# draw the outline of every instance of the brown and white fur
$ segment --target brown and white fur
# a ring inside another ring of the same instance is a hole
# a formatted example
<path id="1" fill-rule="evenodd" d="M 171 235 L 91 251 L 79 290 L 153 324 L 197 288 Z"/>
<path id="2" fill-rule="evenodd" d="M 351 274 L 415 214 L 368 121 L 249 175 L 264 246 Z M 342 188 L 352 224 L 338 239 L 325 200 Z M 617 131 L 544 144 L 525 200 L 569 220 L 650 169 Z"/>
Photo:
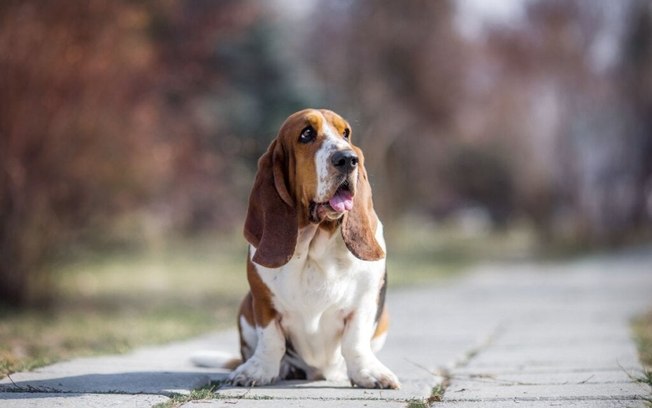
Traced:
<path id="1" fill-rule="evenodd" d="M 362 152 L 350 140 L 351 126 L 333 111 L 308 109 L 292 114 L 282 126 L 276 138 L 259 161 L 257 174 L 250 198 L 244 234 L 250 244 L 247 268 L 250 291 L 243 300 L 238 317 L 242 362 L 229 376 L 229 382 L 239 386 L 267 385 L 279 379 L 350 380 L 353 385 L 368 388 L 399 388 L 399 380 L 374 354 L 384 343 L 388 326 L 388 315 L 384 304 L 386 283 L 385 248 L 382 225 L 374 210 Z"/>

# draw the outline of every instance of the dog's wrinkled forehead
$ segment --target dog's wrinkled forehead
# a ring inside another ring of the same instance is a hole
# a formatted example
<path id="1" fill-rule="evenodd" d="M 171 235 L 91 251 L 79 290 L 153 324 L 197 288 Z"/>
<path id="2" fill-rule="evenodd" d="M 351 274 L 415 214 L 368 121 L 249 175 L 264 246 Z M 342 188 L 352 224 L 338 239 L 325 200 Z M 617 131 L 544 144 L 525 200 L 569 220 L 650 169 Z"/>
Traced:
<path id="1" fill-rule="evenodd" d="M 289 117 L 282 126 L 279 133 L 279 137 L 286 146 L 302 142 L 301 138 L 302 132 L 308 128 L 312 128 L 315 132 L 314 136 L 316 141 L 325 138 L 333 140 L 341 140 L 344 144 L 350 136 L 351 129 L 349 124 L 339 115 L 329 110 L 306 109 L 302 111 L 297 112 Z"/>

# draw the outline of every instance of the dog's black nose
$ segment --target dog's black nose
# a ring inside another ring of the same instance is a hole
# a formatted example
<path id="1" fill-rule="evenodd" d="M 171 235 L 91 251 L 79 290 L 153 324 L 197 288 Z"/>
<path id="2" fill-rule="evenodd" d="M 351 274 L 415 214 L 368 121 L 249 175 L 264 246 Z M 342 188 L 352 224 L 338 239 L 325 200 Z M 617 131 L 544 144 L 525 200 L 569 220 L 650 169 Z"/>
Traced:
<path id="1" fill-rule="evenodd" d="M 349 172 L 355 169 L 357 165 L 359 160 L 357 155 L 351 150 L 336 151 L 331 157 L 331 162 L 335 168 L 342 172 Z"/>

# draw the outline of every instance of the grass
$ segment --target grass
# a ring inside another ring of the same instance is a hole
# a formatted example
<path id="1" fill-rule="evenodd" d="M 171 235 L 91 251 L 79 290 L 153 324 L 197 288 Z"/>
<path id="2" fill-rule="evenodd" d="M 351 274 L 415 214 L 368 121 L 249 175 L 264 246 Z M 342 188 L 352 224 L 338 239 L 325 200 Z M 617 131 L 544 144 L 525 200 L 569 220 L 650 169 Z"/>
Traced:
<path id="1" fill-rule="evenodd" d="M 388 251 L 387 265 L 390 286 L 412 286 L 448 278 L 478 262 L 485 261 L 504 261 L 521 259 L 533 256 L 535 245 L 533 235 L 527 228 L 519 226 L 500 232 L 474 232 L 466 231 L 455 226 L 446 224 L 434 225 L 418 220 L 407 220 L 386 232 Z"/>
<path id="2" fill-rule="evenodd" d="M 643 367 L 643 372 L 634 379 L 651 387 L 652 387 L 652 310 L 649 310 L 647 313 L 640 316 L 634 320 L 633 326 L 634 334 L 638 347 L 639 354 Z M 652 407 L 652 394 L 648 402 Z"/>
<path id="3" fill-rule="evenodd" d="M 47 310 L 20 310 L 0 309 L 0 378 L 12 372 L 27 370 L 59 360 L 80 356 L 125 352 L 139 345 L 165 343 L 235 324 L 235 314 L 247 284 L 243 274 L 246 251 L 244 244 L 232 239 L 216 238 L 177 243 L 137 252 L 104 254 L 59 266 L 54 272 L 56 303 Z"/>
<path id="4" fill-rule="evenodd" d="M 49 310 L 18 310 L 0 309 L 0 378 L 14 372 L 28 370 L 57 361 L 82 356 L 125 352 L 137 346 L 164 343 L 235 325 L 235 315 L 240 301 L 247 289 L 245 270 L 246 244 L 239 235 L 235 237 L 208 237 L 187 241 L 174 241 L 146 249 L 97 254 L 59 265 L 55 268 L 53 278 L 57 302 Z M 499 235 L 471 236 L 446 227 L 434 228 L 424 224 L 412 225 L 405 223 L 402 228 L 387 233 L 389 251 L 388 266 L 390 287 L 420 284 L 452 276 L 480 259 L 502 258 L 507 254 L 520 254 L 528 241 L 518 231 Z"/>
<path id="5" fill-rule="evenodd" d="M 170 399 L 162 403 L 157 404 L 152 408 L 176 408 L 192 401 L 208 400 L 215 399 L 219 395 L 215 393 L 222 386 L 222 382 L 211 382 L 211 383 L 203 387 L 193 390 L 188 395 L 180 394 L 176 394 L 170 397 Z"/>
<path id="6" fill-rule="evenodd" d="M 407 401 L 407 408 L 428 408 L 432 406 L 436 402 L 442 402 L 445 391 L 446 384 L 439 384 L 434 387 L 431 393 L 430 397 L 423 399 L 415 399 Z"/>
<path id="7" fill-rule="evenodd" d="M 634 321 L 634 331 L 639 351 L 640 358 L 643 365 L 646 369 L 652 371 L 652 309 L 646 313 L 640 316 Z"/>
<path id="8" fill-rule="evenodd" d="M 420 400 L 414 399 L 416 400 L 412 400 L 408 401 L 407 406 L 407 408 L 428 408 L 431 406 L 424 400 Z"/>
<path id="9" fill-rule="evenodd" d="M 407 408 L 427 408 L 432 407 L 434 403 L 438 402 L 442 402 L 445 394 L 446 390 L 450 383 L 450 373 L 447 371 L 442 371 L 440 374 L 442 379 L 440 383 L 433 388 L 429 397 L 424 399 L 415 399 L 408 401 Z"/>

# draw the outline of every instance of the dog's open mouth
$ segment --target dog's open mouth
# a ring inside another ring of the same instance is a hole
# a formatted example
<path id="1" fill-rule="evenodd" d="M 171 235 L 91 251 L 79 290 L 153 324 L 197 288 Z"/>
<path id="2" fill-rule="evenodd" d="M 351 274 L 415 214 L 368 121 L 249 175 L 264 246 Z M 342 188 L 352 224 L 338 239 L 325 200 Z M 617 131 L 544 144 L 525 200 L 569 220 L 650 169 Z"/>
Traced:
<path id="1" fill-rule="evenodd" d="M 348 179 L 342 182 L 336 190 L 332 197 L 328 201 L 319 203 L 312 202 L 310 212 L 311 221 L 317 223 L 322 221 L 325 219 L 336 219 L 353 208 L 353 202 L 354 194 L 349 181 Z"/>
<path id="2" fill-rule="evenodd" d="M 338 188 L 335 193 L 333 197 L 328 201 L 328 205 L 336 212 L 343 213 L 352 209 L 353 205 L 353 194 L 350 188 L 349 181 L 345 180 Z"/>

